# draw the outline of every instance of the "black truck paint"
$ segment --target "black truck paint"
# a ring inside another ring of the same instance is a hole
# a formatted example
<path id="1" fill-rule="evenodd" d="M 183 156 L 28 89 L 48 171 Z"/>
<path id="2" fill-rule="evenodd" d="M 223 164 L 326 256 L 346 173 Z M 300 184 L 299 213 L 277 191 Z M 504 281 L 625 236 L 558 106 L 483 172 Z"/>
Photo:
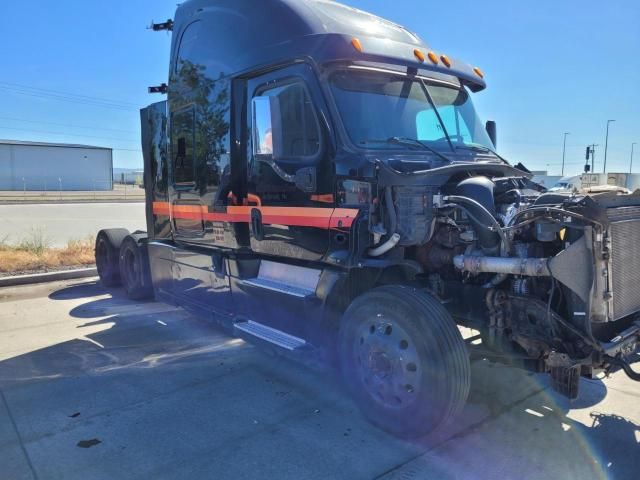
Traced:
<path id="1" fill-rule="evenodd" d="M 469 391 L 469 357 L 506 358 L 529 369 L 550 372 L 555 388 L 575 398 L 580 376 L 620 367 L 633 374 L 625 359 L 637 348 L 640 266 L 627 252 L 640 236 L 640 199 L 637 195 L 572 196 L 545 193 L 522 167 L 515 168 L 495 153 L 495 124 L 481 125 L 468 96 L 485 88 L 482 71 L 432 49 L 408 29 L 329 0 L 188 0 L 178 7 L 175 19 L 153 28 L 173 30 L 168 82 L 166 99 L 141 110 L 145 175 L 147 234 L 136 233 L 126 249 L 137 243 L 140 256 L 123 277 L 127 291 L 141 292 L 151 285 L 157 299 L 181 305 L 219 323 L 239 336 L 312 364 L 334 365 L 370 420 L 400 436 L 418 435 L 440 428 L 462 408 Z M 113 252 L 122 240 L 106 231 L 97 236 L 96 254 L 100 275 L 114 276 Z M 482 342 L 463 341 L 455 323 L 476 329 Z"/>

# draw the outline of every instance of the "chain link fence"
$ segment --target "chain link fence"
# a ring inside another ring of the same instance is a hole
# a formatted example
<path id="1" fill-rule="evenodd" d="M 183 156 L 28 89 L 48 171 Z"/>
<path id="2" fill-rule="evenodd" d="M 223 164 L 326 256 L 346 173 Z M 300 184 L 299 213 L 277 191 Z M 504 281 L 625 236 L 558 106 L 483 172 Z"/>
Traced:
<path id="1" fill-rule="evenodd" d="M 77 200 L 81 201 L 102 200 L 144 200 L 144 190 L 141 183 L 141 179 L 126 177 L 123 182 L 117 182 L 107 178 L 99 178 L 83 179 L 47 176 L 31 176 L 16 179 L 16 183 L 11 190 L 0 190 L 0 202 L 31 201 L 70 201 Z"/>

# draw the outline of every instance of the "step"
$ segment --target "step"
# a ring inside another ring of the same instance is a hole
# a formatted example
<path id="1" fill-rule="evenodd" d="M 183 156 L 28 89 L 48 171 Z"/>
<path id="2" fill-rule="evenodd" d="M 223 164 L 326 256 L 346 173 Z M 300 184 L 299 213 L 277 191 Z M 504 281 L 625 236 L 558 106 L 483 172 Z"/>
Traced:
<path id="1" fill-rule="evenodd" d="M 258 277 L 254 278 L 241 280 L 243 284 L 261 288 L 297 297 L 302 298 L 311 297 L 315 295 L 315 291 L 297 285 L 293 285 L 264 277 Z"/>
<path id="2" fill-rule="evenodd" d="M 247 334 L 283 348 L 287 350 L 294 350 L 306 346 L 306 341 L 300 338 L 288 334 L 284 332 L 250 320 L 235 322 L 234 327 L 238 336 L 242 336 L 242 333 Z"/>

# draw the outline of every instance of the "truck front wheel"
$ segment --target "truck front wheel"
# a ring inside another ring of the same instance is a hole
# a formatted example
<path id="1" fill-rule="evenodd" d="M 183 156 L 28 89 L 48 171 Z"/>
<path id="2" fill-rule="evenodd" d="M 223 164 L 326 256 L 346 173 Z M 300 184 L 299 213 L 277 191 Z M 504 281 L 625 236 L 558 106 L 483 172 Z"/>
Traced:
<path id="1" fill-rule="evenodd" d="M 427 292 L 406 286 L 392 285 L 377 288 L 358 297 L 345 312 L 339 336 L 339 353 L 343 380 L 365 414 L 374 424 L 395 435 L 403 437 L 413 437 L 433 432 L 453 418 L 464 407 L 470 387 L 470 364 L 466 346 L 451 316 L 438 300 Z"/>

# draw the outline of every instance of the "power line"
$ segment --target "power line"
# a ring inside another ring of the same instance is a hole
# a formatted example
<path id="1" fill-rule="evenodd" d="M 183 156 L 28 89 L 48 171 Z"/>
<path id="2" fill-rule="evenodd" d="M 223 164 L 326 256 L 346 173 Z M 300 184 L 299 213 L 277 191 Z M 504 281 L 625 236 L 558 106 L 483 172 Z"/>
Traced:
<path id="1" fill-rule="evenodd" d="M 6 82 L 0 81 L 0 84 L 8 87 L 24 89 L 36 91 L 44 93 L 51 94 L 75 97 L 81 99 L 104 102 L 123 105 L 126 106 L 137 107 L 138 105 L 134 103 L 120 100 L 109 99 L 104 97 L 90 96 L 56 90 L 30 86 L 16 83 Z"/>
<path id="2" fill-rule="evenodd" d="M 68 128 L 77 128 L 95 130 L 100 130 L 117 132 L 130 133 L 136 133 L 129 130 L 108 128 L 106 127 L 89 126 L 66 124 L 52 122 L 32 120 L 20 118 L 10 117 L 6 117 L 0 116 L 0 120 L 5 120 L 21 122 L 31 123 L 52 125 L 57 126 Z"/>
<path id="3" fill-rule="evenodd" d="M 76 137 L 93 138 L 101 139 L 106 140 L 114 140 L 123 141 L 131 143 L 137 143 L 135 140 L 119 138 L 117 137 L 108 137 L 89 135 L 75 134 L 56 132 L 44 130 L 23 129 L 23 128 L 12 127 L 0 126 L 0 129 L 4 129 L 11 130 L 21 131 L 33 133 L 43 133 L 64 136 Z"/>
<path id="4" fill-rule="evenodd" d="M 109 104 L 105 103 L 91 102 L 70 98 L 61 97 L 50 95 L 32 93 L 10 89 L 6 89 L 1 86 L 0 85 L 0 89 L 3 89 L 15 94 L 23 95 L 28 97 L 48 99 L 73 103 L 81 105 L 94 106 L 124 111 L 135 111 L 136 109 L 122 106 Z"/>
<path id="5" fill-rule="evenodd" d="M 132 111 L 136 111 L 139 109 L 132 103 L 106 99 L 101 99 L 98 97 L 91 97 L 44 89 L 0 82 L 0 89 L 16 94 L 37 98 L 43 98 L 85 105 L 95 106 L 119 110 Z"/>

